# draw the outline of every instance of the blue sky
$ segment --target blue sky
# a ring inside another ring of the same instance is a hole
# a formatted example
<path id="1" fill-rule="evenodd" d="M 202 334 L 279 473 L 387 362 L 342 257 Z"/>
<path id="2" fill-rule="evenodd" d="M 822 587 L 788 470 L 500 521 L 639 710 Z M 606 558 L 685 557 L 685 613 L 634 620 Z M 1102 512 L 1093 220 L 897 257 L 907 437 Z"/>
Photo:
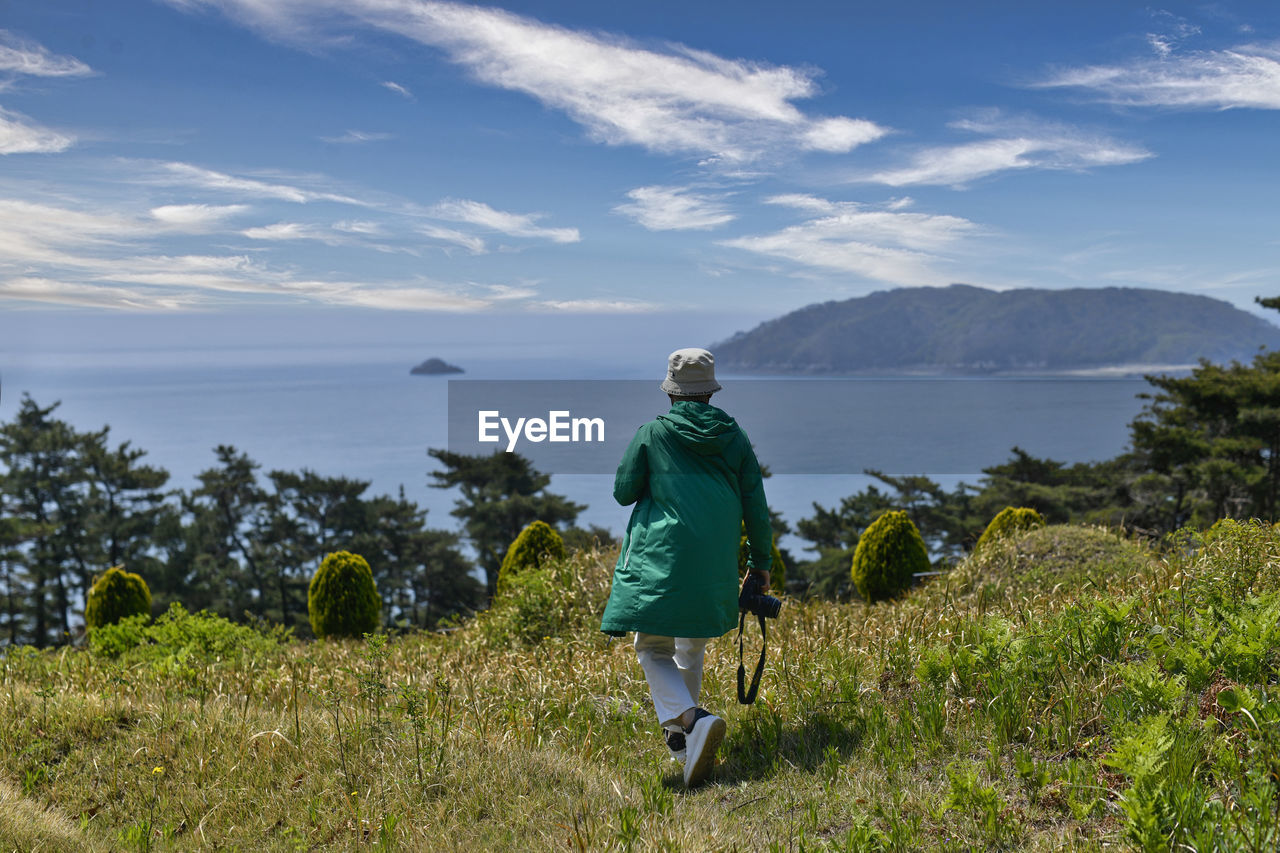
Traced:
<path id="1" fill-rule="evenodd" d="M 815 2 L 510 2 L 499 5 L 400 0 L 119 0 L 111 2 L 12 0 L 0 6 L 0 302 L 10 319 L 53 311 L 288 315 L 292 312 L 341 311 L 516 315 L 769 317 L 816 301 L 847 298 L 890 287 L 962 282 L 995 288 L 1137 286 L 1203 293 L 1251 309 L 1254 296 L 1280 293 L 1277 128 L 1280 105 L 1280 5 L 1251 4 Z"/>

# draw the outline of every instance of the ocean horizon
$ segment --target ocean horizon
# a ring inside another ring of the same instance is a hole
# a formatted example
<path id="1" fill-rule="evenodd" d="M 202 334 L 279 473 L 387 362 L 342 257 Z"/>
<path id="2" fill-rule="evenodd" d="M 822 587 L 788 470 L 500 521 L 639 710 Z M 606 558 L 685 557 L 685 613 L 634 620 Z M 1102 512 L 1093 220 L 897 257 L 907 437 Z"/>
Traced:
<path id="1" fill-rule="evenodd" d="M 271 470 L 308 470 L 370 481 L 367 496 L 403 492 L 427 511 L 429 527 L 457 530 L 451 511 L 457 494 L 427 485 L 435 463 L 426 450 L 449 446 L 449 380 L 653 380 L 653 417 L 667 408 L 651 365 L 623 359 L 606 360 L 540 356 L 532 350 L 519 357 L 447 357 L 467 369 L 461 376 L 415 376 L 408 370 L 429 354 L 399 345 L 343 348 L 183 348 L 39 354 L 3 368 L 0 419 L 12 419 L 25 393 L 43 406 L 61 402 L 55 415 L 83 431 L 109 425 L 112 445 L 126 441 L 147 452 L 145 463 L 165 468 L 171 475 L 167 488 L 193 489 L 199 472 L 214 465 L 216 445 L 231 444 L 259 464 L 261 477 Z M 803 383 L 850 382 L 868 401 L 858 406 L 858 428 L 847 436 L 848 445 L 869 460 L 892 459 L 891 468 L 871 463 L 854 469 L 833 459 L 832 473 L 776 474 L 765 483 L 770 504 L 791 524 L 813 514 L 813 502 L 830 507 L 874 481 L 860 467 L 880 468 L 894 474 L 924 474 L 951 488 L 959 482 L 977 483 L 982 468 L 1006 461 L 1014 444 L 1035 455 L 1070 463 L 1111 458 L 1126 448 L 1129 422 L 1141 411 L 1146 382 L 1129 376 L 965 377 L 903 376 L 847 379 L 797 378 Z M 587 506 L 578 521 L 622 533 L 630 511 L 612 500 L 612 473 L 560 473 L 552 472 L 551 489 Z M 807 416 L 817 428 L 824 414 L 779 410 L 776 424 L 758 410 L 741 423 L 751 437 L 794 430 L 803 441 Z M 946 453 L 965 423 L 987 443 L 979 459 L 972 446 Z M 734 415 L 732 383 L 760 378 L 722 373 L 726 390 L 718 402 Z M 780 543 L 798 552 L 806 543 L 792 535 Z M 762 464 L 771 466 L 770 455 L 757 444 Z M 913 458 L 930 460 L 913 468 Z"/>

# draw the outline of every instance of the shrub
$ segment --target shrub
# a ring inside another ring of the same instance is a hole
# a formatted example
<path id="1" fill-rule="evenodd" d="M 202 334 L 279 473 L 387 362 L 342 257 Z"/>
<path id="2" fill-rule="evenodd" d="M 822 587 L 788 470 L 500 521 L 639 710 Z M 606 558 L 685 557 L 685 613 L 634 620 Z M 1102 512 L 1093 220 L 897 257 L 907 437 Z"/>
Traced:
<path id="1" fill-rule="evenodd" d="M 152 598 L 148 585 L 138 574 L 127 572 L 118 566 L 110 568 L 96 579 L 87 596 L 85 612 L 86 629 L 91 630 L 115 623 L 129 616 L 150 616 Z"/>
<path id="2" fill-rule="evenodd" d="M 986 544 L 997 539 L 1005 537 L 1016 532 L 1021 532 L 1044 526 L 1046 522 L 1042 515 L 1033 508 L 1009 506 L 1003 509 L 991 520 L 976 543 L 974 550 L 979 550 Z"/>
<path id="3" fill-rule="evenodd" d="M 563 560 L 566 555 L 566 549 L 562 538 L 558 532 L 543 521 L 535 520 L 524 528 L 508 548 L 501 565 L 497 582 L 497 593 L 503 593 L 512 577 L 523 570 L 541 568 L 550 560 Z"/>
<path id="4" fill-rule="evenodd" d="M 866 600 L 871 602 L 892 597 L 910 585 L 915 573 L 929 571 L 930 565 L 928 553 L 920 533 L 905 511 L 887 511 L 868 526 L 858 541 L 852 563 L 852 580 L 860 595 Z"/>
<path id="5" fill-rule="evenodd" d="M 125 617 L 116 622 L 100 626 L 89 632 L 87 638 L 89 648 L 93 654 L 104 657 L 116 658 L 148 642 L 147 629 L 148 616 L 138 614 Z"/>
<path id="6" fill-rule="evenodd" d="M 1082 589 L 1087 585 L 1103 589 L 1116 581 L 1150 572 L 1155 565 L 1150 551 L 1139 542 L 1128 540 L 1104 528 L 1072 525 L 1045 525 L 990 541 L 984 549 L 977 549 L 954 569 L 951 576 L 953 592 L 963 595 L 985 588 L 987 597 L 1015 597 L 1049 593 L 1060 585 L 1068 589 Z"/>
<path id="7" fill-rule="evenodd" d="M 1202 584 L 1207 583 L 1228 597 L 1262 594 L 1280 589 L 1280 527 L 1260 520 L 1241 521 L 1225 518 L 1219 520 L 1206 531 L 1185 544 L 1197 543 L 1196 558 L 1189 567 Z"/>
<path id="8" fill-rule="evenodd" d="M 274 651 L 290 632 L 276 625 L 269 628 L 237 624 L 220 616 L 204 611 L 189 613 L 178 601 L 174 603 L 149 626 L 145 616 L 131 616 L 92 632 L 88 638 L 90 650 L 96 655 L 114 658 L 128 655 L 130 660 L 159 661 L 172 658 L 189 663 L 235 662 L 247 657 L 263 657 Z"/>
<path id="9" fill-rule="evenodd" d="M 511 576 L 502 596 L 497 597 L 490 608 L 479 613 L 470 622 L 463 636 L 477 640 L 486 647 L 496 649 L 537 646 L 550 639 L 589 638 L 595 642 L 605 642 L 605 636 L 599 632 L 600 617 L 609 595 L 613 570 L 618 558 L 618 546 L 613 545 L 606 548 L 577 551 L 562 560 L 547 563 L 543 568 L 524 571 Z"/>
<path id="10" fill-rule="evenodd" d="M 775 535 L 771 545 L 771 560 L 769 569 L 770 575 L 770 586 L 772 590 L 784 590 L 787 576 L 787 569 L 777 545 Z M 738 565 L 740 578 L 744 577 L 748 568 L 748 559 L 749 553 L 748 540 L 744 532 L 740 539 L 740 546 L 738 554 Z"/>
<path id="11" fill-rule="evenodd" d="M 310 623 L 316 637 L 358 637 L 376 630 L 380 624 L 381 604 L 368 562 L 361 556 L 345 551 L 339 551 L 327 555 L 311 580 L 308 592 L 308 608 Z"/>

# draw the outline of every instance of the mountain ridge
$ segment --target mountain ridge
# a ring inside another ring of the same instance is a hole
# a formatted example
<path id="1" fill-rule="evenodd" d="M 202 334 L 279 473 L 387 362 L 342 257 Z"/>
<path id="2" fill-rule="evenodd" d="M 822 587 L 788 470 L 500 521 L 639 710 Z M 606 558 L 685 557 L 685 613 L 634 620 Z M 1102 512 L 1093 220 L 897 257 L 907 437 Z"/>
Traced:
<path id="1" fill-rule="evenodd" d="M 729 369 L 778 374 L 836 375 L 875 372 L 953 372 L 987 374 L 1100 370 L 1119 367 L 1194 365 L 1201 357 L 1216 362 L 1250 359 L 1260 347 L 1280 348 L 1280 327 L 1220 300 L 1204 296 L 1151 289 L 1113 287 L 1101 288 L 989 290 L 964 283 L 940 288 L 918 287 L 881 291 L 852 299 L 811 304 L 739 333 L 713 346 L 719 365 Z"/>

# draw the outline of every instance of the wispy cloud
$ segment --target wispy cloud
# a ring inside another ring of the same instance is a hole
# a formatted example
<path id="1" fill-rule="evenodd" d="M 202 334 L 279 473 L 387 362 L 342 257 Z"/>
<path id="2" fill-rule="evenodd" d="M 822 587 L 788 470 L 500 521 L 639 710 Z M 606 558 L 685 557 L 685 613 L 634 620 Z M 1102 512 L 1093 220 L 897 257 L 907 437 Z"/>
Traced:
<path id="1" fill-rule="evenodd" d="M 380 235 L 383 231 L 382 226 L 375 222 L 356 220 L 343 220 L 333 224 L 332 227 L 335 231 L 366 236 L 375 236 Z"/>
<path id="2" fill-rule="evenodd" d="M 269 225 L 254 227 L 246 229 L 241 232 L 244 236 L 257 240 L 280 241 L 309 239 L 314 240 L 324 240 L 329 236 L 327 230 L 315 225 L 296 222 L 280 222 Z"/>
<path id="3" fill-rule="evenodd" d="M 429 239 L 457 245 L 466 249 L 473 254 L 483 254 L 486 250 L 486 245 L 483 239 L 475 235 L 466 233 L 456 230 L 428 224 L 424 224 L 418 227 L 418 232 Z"/>
<path id="4" fill-rule="evenodd" d="M 1280 42 L 1246 44 L 1223 50 L 1174 52 L 1168 42 L 1153 44 L 1156 55 L 1117 65 L 1096 65 L 1058 71 L 1035 85 L 1042 88 L 1072 88 L 1086 90 L 1102 101 L 1122 105 L 1201 109 L 1228 109 L 1235 108 L 1280 109 Z"/>
<path id="5" fill-rule="evenodd" d="M 273 182 L 247 177 L 240 177 L 182 162 L 163 162 L 145 167 L 141 181 L 171 186 L 183 186 L 222 192 L 257 198 L 268 198 L 303 204 L 311 202 L 325 201 L 366 207 L 373 206 L 368 202 L 343 194 L 320 190 L 314 190 L 292 184 Z"/>
<path id="6" fill-rule="evenodd" d="M 410 100 L 414 100 L 414 96 L 408 88 L 398 83 L 391 81 L 384 81 L 379 84 L 392 92 Z"/>
<path id="7" fill-rule="evenodd" d="M 66 150 L 75 142 L 74 137 L 43 127 L 19 113 L 6 110 L 0 106 L 0 154 L 35 153 L 56 153 Z"/>
<path id="8" fill-rule="evenodd" d="M 45 77 L 72 77 L 87 76 L 95 73 L 88 65 L 73 57 L 56 55 L 40 44 L 19 37 L 10 31 L 0 29 L 0 73 L 7 73 Z"/>
<path id="9" fill-rule="evenodd" d="M 26 302 L 47 305 L 59 305 L 83 308 L 98 308 L 135 311 L 171 311 L 189 307 L 191 303 L 180 296 L 151 293 L 137 289 L 72 283 L 50 279 L 30 276 L 7 278 L 0 276 L 0 303 Z"/>
<path id="10" fill-rule="evenodd" d="M 150 210 L 152 217 L 164 224 L 192 230 L 208 228 L 220 225 L 227 219 L 240 215 L 249 210 L 247 205 L 180 204 L 158 206 Z"/>
<path id="11" fill-rule="evenodd" d="M 479 311 L 493 306 L 492 300 L 462 292 L 457 289 L 423 284 L 409 284 L 391 287 L 375 286 L 363 283 L 299 282 L 302 288 L 313 288 L 321 291 L 320 301 L 327 303 L 390 310 L 462 312 Z"/>
<path id="12" fill-rule="evenodd" d="M 400 252 L 417 253 L 411 248 L 372 241 L 367 238 L 379 235 L 382 231 L 375 223 L 344 221 L 330 224 L 313 222 L 282 221 L 275 223 L 243 229 L 239 233 L 243 236 L 255 241 L 283 243 L 301 241 L 315 241 L 332 247 L 343 246 L 355 246 L 389 253 Z"/>
<path id="13" fill-rule="evenodd" d="M 493 8 L 427 0 L 282 0 L 268 4 L 257 0 L 168 0 L 178 8 L 213 7 L 272 37 L 307 42 L 323 39 L 322 29 L 343 17 L 438 48 L 481 83 L 527 94 L 584 126 L 592 138 L 608 144 L 630 144 L 665 153 L 690 153 L 736 164 L 789 149 L 844 152 L 885 135 L 886 129 L 864 118 L 808 116 L 793 102 L 818 95 L 815 70 L 725 58 L 681 45 L 668 45 L 664 49 L 642 46 L 618 36 L 572 30 Z"/>
<path id="14" fill-rule="evenodd" d="M 983 232 L 981 227 L 963 218 L 946 215 L 907 213 L 875 208 L 852 202 L 835 202 L 809 195 L 789 194 L 770 198 L 767 202 L 819 215 L 771 234 L 748 236 L 721 241 L 722 245 L 787 260 L 808 266 L 850 273 L 870 279 L 901 285 L 933 285 L 949 283 L 942 269 L 949 260 L 939 253 Z"/>
<path id="15" fill-rule="evenodd" d="M 1271 292 L 1270 282 L 1275 281 L 1280 272 L 1280 267 L 1275 266 L 1254 268 L 1243 270 L 1227 270 L 1209 265 L 1195 265 L 1166 263 L 1140 267 L 1108 270 L 1101 273 L 1098 277 L 1130 286 L 1141 286 L 1189 292 L 1216 291 L 1238 288 L 1253 296 L 1260 290 L 1265 293 Z"/>
<path id="16" fill-rule="evenodd" d="M 325 136 L 319 137 L 322 141 L 333 144 L 358 144 L 388 140 L 393 138 L 393 134 L 377 132 L 367 132 L 355 130 L 347 130 L 344 134 L 337 136 Z"/>
<path id="17" fill-rule="evenodd" d="M 518 300 L 528 299 L 538 294 L 537 288 L 529 285 L 481 285 L 489 298 L 497 301 Z"/>
<path id="18" fill-rule="evenodd" d="M 571 243 L 580 241 L 580 234 L 577 228 L 545 228 L 535 223 L 546 215 L 540 213 L 518 214 L 497 210 L 482 202 L 460 199 L 446 199 L 433 206 L 428 214 L 435 218 L 466 223 L 500 232 L 510 236 L 547 239 L 559 243 Z"/>
<path id="19" fill-rule="evenodd" d="M 654 311 L 660 308 L 657 304 L 635 300 L 583 299 L 573 300 L 545 300 L 533 303 L 531 307 L 535 309 L 568 313 L 637 313 Z"/>
<path id="20" fill-rule="evenodd" d="M 707 230 L 726 224 L 736 219 L 719 197 L 696 192 L 690 187 L 660 186 L 645 186 L 629 190 L 626 195 L 631 201 L 613 208 L 615 212 L 631 217 L 651 231 L 671 230 Z"/>
<path id="21" fill-rule="evenodd" d="M 945 185 L 959 188 L 981 178 L 1005 171 L 1036 169 L 1059 170 L 1083 170 L 1094 167 L 1130 164 L 1149 158 L 1152 154 L 1142 147 L 1117 141 L 1107 136 L 1060 124 L 1026 119 L 1009 119 L 991 110 L 974 118 L 953 122 L 950 126 L 956 129 L 982 134 L 992 138 L 950 146 L 929 147 L 915 152 L 906 165 L 857 176 L 854 180 L 897 186 L 920 185 Z"/>
<path id="22" fill-rule="evenodd" d="M 407 310 L 478 311 L 497 303 L 526 300 L 534 293 L 524 287 L 449 285 L 423 279 L 388 281 L 325 280 L 297 274 L 292 268 L 277 268 L 245 254 L 171 254 L 156 250 L 157 241 L 172 235 L 201 233 L 220 219 L 234 215 L 233 209 L 185 205 L 161 206 L 139 214 L 88 210 L 0 198 L 0 303 L 45 304 L 133 310 L 171 310 L 199 308 L 247 298 L 289 303 L 306 302 Z M 287 235 L 288 228 L 266 229 L 277 240 Z"/>

